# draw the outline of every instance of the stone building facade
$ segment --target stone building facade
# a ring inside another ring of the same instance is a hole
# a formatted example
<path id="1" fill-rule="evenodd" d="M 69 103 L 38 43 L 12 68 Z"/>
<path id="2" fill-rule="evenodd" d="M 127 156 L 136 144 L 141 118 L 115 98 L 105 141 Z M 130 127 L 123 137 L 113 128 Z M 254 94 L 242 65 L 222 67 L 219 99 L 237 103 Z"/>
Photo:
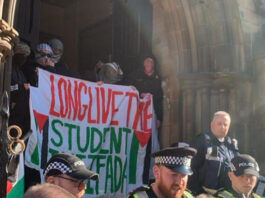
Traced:
<path id="1" fill-rule="evenodd" d="M 211 118 L 214 112 L 218 110 L 224 110 L 230 112 L 232 117 L 232 123 L 230 135 L 238 139 L 241 152 L 251 154 L 257 158 L 265 175 L 265 161 L 262 151 L 265 151 L 265 103 L 265 93 L 264 89 L 265 83 L 265 1 L 261 0 L 140 0 L 75 0 L 60 1 L 42 0 L 40 10 L 40 37 L 45 38 L 57 36 L 64 41 L 66 49 L 64 57 L 69 66 L 78 71 L 82 52 L 80 45 L 80 36 L 94 28 L 102 29 L 111 33 L 107 27 L 113 28 L 113 20 L 109 20 L 114 15 L 113 4 L 118 1 L 125 5 L 133 1 L 141 3 L 145 2 L 145 6 L 152 8 L 152 26 L 152 35 L 141 35 L 151 40 L 151 48 L 159 63 L 159 70 L 163 79 L 164 101 L 164 120 L 161 132 L 161 146 L 167 146 L 174 142 L 181 141 L 190 142 L 195 135 L 203 131 L 209 130 Z M 131 31 L 140 31 L 141 23 L 138 28 L 131 28 Z M 113 54 L 105 53 L 107 61 Z M 142 51 L 133 51 L 140 56 Z M 101 48 L 112 50 L 105 45 Z M 139 21 L 142 15 L 137 15 Z M 109 36 L 106 40 L 113 38 Z M 14 14 L 4 8 L 9 13 Z"/>
<path id="2" fill-rule="evenodd" d="M 185 141 L 190 142 L 196 133 L 209 130 L 211 118 L 214 112 L 218 110 L 224 110 L 230 112 L 232 117 L 232 123 L 230 135 L 238 139 L 241 152 L 249 153 L 258 158 L 260 163 L 265 164 L 261 152 L 265 150 L 264 143 L 265 138 L 264 123 L 264 81 L 264 16 L 264 1 L 246 0 L 226 0 L 222 1 L 214 0 L 168 0 L 164 1 L 152 0 L 153 10 L 153 50 L 159 59 L 164 83 L 165 101 L 164 105 L 166 117 L 163 128 L 162 144 L 166 145 L 173 140 Z"/>

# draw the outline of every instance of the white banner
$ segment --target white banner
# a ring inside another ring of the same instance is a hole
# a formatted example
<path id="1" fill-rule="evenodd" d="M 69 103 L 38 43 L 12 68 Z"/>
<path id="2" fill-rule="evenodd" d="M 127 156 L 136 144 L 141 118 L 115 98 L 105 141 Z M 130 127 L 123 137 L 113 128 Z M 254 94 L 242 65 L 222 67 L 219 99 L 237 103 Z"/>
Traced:
<path id="1" fill-rule="evenodd" d="M 58 75 L 47 72 L 43 70 L 39 70 L 39 88 L 31 87 L 30 92 L 31 126 L 33 133 L 29 139 L 26 151 L 26 165 L 42 172 L 45 165 L 50 157 L 59 152 L 65 152 L 73 154 L 81 158 L 92 171 L 99 173 L 100 176 L 98 181 L 91 181 L 88 183 L 85 197 L 96 197 L 100 196 L 117 197 L 126 197 L 129 191 L 142 184 L 142 177 L 146 147 L 151 135 L 154 117 L 153 112 L 152 98 L 148 99 L 140 99 L 137 91 L 128 86 L 122 86 L 106 84 L 100 86 L 95 83 Z"/>

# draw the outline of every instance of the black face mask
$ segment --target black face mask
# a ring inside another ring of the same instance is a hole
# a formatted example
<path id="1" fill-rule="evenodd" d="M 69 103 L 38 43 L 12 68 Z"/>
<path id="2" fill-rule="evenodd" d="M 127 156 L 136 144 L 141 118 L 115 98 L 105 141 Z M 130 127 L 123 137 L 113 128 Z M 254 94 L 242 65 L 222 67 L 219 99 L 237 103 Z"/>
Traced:
<path id="1" fill-rule="evenodd" d="M 23 54 L 15 54 L 13 57 L 13 63 L 18 66 L 22 66 L 26 61 L 27 60 L 27 56 L 26 56 Z"/>

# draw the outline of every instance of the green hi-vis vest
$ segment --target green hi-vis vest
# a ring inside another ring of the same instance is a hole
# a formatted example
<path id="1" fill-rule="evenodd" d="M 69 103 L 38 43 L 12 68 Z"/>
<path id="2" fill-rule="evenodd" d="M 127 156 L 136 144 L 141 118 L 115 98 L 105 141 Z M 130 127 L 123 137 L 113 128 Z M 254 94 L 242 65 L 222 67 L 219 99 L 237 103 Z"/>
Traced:
<path id="1" fill-rule="evenodd" d="M 231 193 L 229 191 L 223 190 L 225 191 L 222 191 L 218 193 L 218 197 L 223 198 L 238 198 L 236 197 Z M 256 198 L 262 198 L 262 197 L 254 193 L 251 194 Z"/>
<path id="2" fill-rule="evenodd" d="M 183 196 L 183 197 L 188 198 L 194 198 L 194 197 L 190 192 L 186 191 L 184 191 Z"/>
<path id="3" fill-rule="evenodd" d="M 135 193 L 134 192 L 133 197 L 136 198 L 149 198 L 146 192 L 147 191 L 140 191 Z M 184 191 L 183 196 L 181 197 L 188 198 L 194 198 L 194 196 L 190 193 L 188 191 Z"/>

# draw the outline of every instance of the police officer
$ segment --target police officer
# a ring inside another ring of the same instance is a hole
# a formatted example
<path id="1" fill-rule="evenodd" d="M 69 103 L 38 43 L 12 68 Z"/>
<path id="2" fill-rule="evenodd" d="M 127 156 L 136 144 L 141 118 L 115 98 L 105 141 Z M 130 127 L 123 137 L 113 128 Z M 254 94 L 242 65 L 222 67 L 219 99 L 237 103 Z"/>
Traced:
<path id="1" fill-rule="evenodd" d="M 219 189 L 223 187 L 230 187 L 231 183 L 227 175 L 229 168 L 230 162 L 233 157 L 238 154 L 237 142 L 228 137 L 228 133 L 231 121 L 230 115 L 226 112 L 222 111 L 219 111 L 214 114 L 211 124 L 211 131 L 208 133 L 202 133 L 195 137 L 194 141 L 191 144 L 192 147 L 196 148 L 198 152 L 196 156 L 192 159 L 192 169 L 194 174 L 189 178 L 189 189 L 196 195 L 206 192 L 209 193 L 214 193 Z"/>
<path id="2" fill-rule="evenodd" d="M 259 168 L 258 164 L 254 158 L 249 155 L 245 154 L 241 154 L 232 159 L 230 168 L 231 168 L 228 174 L 232 184 L 231 188 L 220 191 L 217 195 L 217 197 L 226 198 L 260 198 L 260 196 L 252 192 L 257 182 L 257 180 L 259 176 Z"/>
<path id="3" fill-rule="evenodd" d="M 87 169 L 83 161 L 77 157 L 71 154 L 65 153 L 58 153 L 51 157 L 49 161 L 48 161 L 44 170 L 44 174 L 45 182 L 57 185 L 63 188 L 75 196 L 75 198 L 82 198 L 85 193 L 88 180 L 97 180 L 99 176 L 97 173 L 91 171 L 91 170 Z"/>
<path id="4" fill-rule="evenodd" d="M 152 154 L 155 160 L 155 164 L 153 168 L 154 178 L 155 176 L 155 182 L 149 186 L 144 187 L 144 186 L 136 189 L 129 194 L 128 198 L 179 198 L 183 197 L 188 198 L 193 198 L 192 194 L 186 190 L 187 183 L 188 179 L 188 176 L 192 174 L 190 166 L 192 157 L 196 154 L 196 150 L 190 147 L 185 147 L 181 148 L 177 147 L 169 147 Z"/>

